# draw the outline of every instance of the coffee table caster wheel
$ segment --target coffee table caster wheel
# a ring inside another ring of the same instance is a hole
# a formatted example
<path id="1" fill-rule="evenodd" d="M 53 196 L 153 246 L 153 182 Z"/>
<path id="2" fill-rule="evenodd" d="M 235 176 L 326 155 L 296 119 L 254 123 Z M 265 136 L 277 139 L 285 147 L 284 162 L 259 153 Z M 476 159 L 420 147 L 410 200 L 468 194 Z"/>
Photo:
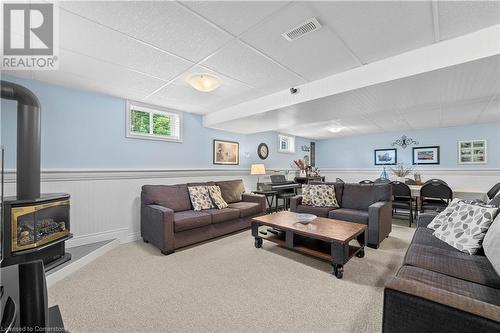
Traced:
<path id="1" fill-rule="evenodd" d="M 333 273 L 338 279 L 342 279 L 343 277 L 343 266 L 341 265 L 334 264 L 333 267 L 334 270 Z"/>
<path id="2" fill-rule="evenodd" d="M 360 249 L 356 255 L 358 258 L 363 258 L 365 256 L 365 252 L 364 249 Z"/>
<path id="3" fill-rule="evenodd" d="M 255 243 L 254 243 L 256 248 L 260 248 L 262 247 L 263 239 L 259 237 L 256 237 L 255 239 Z"/>

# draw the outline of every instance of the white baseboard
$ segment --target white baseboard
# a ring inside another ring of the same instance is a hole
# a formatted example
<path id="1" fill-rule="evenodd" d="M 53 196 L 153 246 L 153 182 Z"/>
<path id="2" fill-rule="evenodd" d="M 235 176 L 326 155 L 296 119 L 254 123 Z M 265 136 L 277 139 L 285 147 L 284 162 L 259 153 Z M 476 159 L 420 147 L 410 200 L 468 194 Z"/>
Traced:
<path id="1" fill-rule="evenodd" d="M 72 262 L 66 266 L 46 276 L 47 287 L 50 287 L 59 281 L 63 279 L 76 271 L 80 269 L 94 260 L 103 255 L 120 244 L 120 242 L 116 239 L 115 239 L 83 257 Z"/>
<path id="2" fill-rule="evenodd" d="M 104 241 L 109 240 L 116 239 L 120 242 L 125 239 L 128 239 L 128 230 L 129 229 L 125 228 L 118 229 L 100 232 L 86 235 L 76 236 L 66 242 L 66 247 L 69 248 Z"/>
<path id="3" fill-rule="evenodd" d="M 124 238 L 120 239 L 120 243 L 124 244 L 125 243 L 133 242 L 138 240 L 141 239 L 140 232 L 132 232 L 134 233 L 130 233 Z"/>

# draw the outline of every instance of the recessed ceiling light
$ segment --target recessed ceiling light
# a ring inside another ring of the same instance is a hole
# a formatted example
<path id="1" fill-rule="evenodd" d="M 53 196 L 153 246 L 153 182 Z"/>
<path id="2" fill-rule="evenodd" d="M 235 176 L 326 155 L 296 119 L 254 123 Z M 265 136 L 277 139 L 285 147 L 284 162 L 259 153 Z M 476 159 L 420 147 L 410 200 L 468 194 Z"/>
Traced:
<path id="1" fill-rule="evenodd" d="M 328 128 L 328 131 L 332 133 L 338 133 L 344 129 L 343 127 L 330 127 L 332 128 Z"/>
<path id="2" fill-rule="evenodd" d="M 192 86 L 192 87 L 199 91 L 206 92 L 210 92 L 218 88 L 221 84 L 222 83 L 220 79 L 213 75 L 209 74 L 195 74 L 190 76 L 185 80 Z"/>

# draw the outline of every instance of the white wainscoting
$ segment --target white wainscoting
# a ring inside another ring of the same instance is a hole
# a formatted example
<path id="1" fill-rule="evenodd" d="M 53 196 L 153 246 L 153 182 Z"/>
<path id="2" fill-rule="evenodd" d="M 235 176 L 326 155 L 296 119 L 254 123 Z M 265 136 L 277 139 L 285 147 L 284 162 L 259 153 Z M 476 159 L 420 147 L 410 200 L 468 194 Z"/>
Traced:
<path id="1" fill-rule="evenodd" d="M 140 170 L 126 171 L 122 170 L 96 171 L 42 171 L 41 184 L 42 193 L 69 193 L 71 197 L 71 231 L 74 237 L 66 243 L 68 248 L 110 239 L 117 239 L 121 242 L 127 242 L 139 239 L 140 235 L 140 198 L 141 186 L 147 184 L 172 184 L 218 180 L 243 179 L 247 191 L 253 190 L 256 185 L 257 177 L 249 175 L 250 171 L 246 169 L 216 169 L 204 170 Z M 5 192 L 6 196 L 15 195 L 15 172 L 6 172 Z"/>
<path id="2" fill-rule="evenodd" d="M 71 194 L 71 230 L 75 237 L 68 242 L 68 247 L 77 246 L 110 239 L 117 239 L 121 242 L 127 242 L 139 239 L 140 235 L 140 196 L 141 186 L 147 184 L 173 184 L 191 182 L 215 180 L 243 179 L 246 188 L 249 192 L 255 188 L 257 177 L 249 175 L 249 169 L 192 169 L 190 170 L 53 170 L 42 172 L 42 192 L 47 193 L 63 192 Z M 440 178 L 448 182 L 452 188 L 473 190 L 480 192 L 485 192 L 495 183 L 500 181 L 500 169 L 420 169 L 423 179 Z M 357 182 L 363 179 L 374 179 L 378 177 L 381 169 L 322 169 L 322 173 L 326 176 L 327 181 L 334 181 L 337 176 L 347 182 Z M 15 173 L 7 172 L 5 185 L 6 195 L 15 195 Z"/>
<path id="3" fill-rule="evenodd" d="M 442 179 L 447 182 L 452 189 L 459 190 L 466 190 L 476 192 L 487 192 L 495 183 L 500 182 L 500 169 L 471 168 L 453 169 L 447 169 L 427 168 L 419 167 L 418 169 L 421 174 L 422 181 L 434 178 Z M 365 179 L 372 180 L 379 178 L 382 170 L 381 168 L 359 169 L 338 169 L 329 168 L 321 170 L 327 181 L 334 181 L 337 177 L 342 179 L 346 182 L 358 182 Z M 388 174 L 390 175 L 390 171 L 387 167 Z"/>

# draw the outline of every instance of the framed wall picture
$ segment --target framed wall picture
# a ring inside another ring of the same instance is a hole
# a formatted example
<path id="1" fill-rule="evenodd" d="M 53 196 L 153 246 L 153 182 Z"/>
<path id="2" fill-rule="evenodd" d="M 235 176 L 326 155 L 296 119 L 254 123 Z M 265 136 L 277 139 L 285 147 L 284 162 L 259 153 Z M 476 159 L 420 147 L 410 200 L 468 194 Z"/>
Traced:
<path id="1" fill-rule="evenodd" d="M 428 147 L 413 147 L 413 165 L 440 164 L 440 146 L 430 146 Z"/>
<path id="2" fill-rule="evenodd" d="M 482 164 L 487 163 L 487 140 L 468 140 L 466 141 L 458 141 L 458 164 Z"/>
<path id="3" fill-rule="evenodd" d="M 397 163 L 397 149 L 377 149 L 375 150 L 374 151 L 374 164 L 377 165 L 396 165 Z"/>
<path id="4" fill-rule="evenodd" d="M 214 139 L 213 142 L 213 164 L 230 165 L 239 165 L 239 143 L 230 141 L 218 140 Z"/>

